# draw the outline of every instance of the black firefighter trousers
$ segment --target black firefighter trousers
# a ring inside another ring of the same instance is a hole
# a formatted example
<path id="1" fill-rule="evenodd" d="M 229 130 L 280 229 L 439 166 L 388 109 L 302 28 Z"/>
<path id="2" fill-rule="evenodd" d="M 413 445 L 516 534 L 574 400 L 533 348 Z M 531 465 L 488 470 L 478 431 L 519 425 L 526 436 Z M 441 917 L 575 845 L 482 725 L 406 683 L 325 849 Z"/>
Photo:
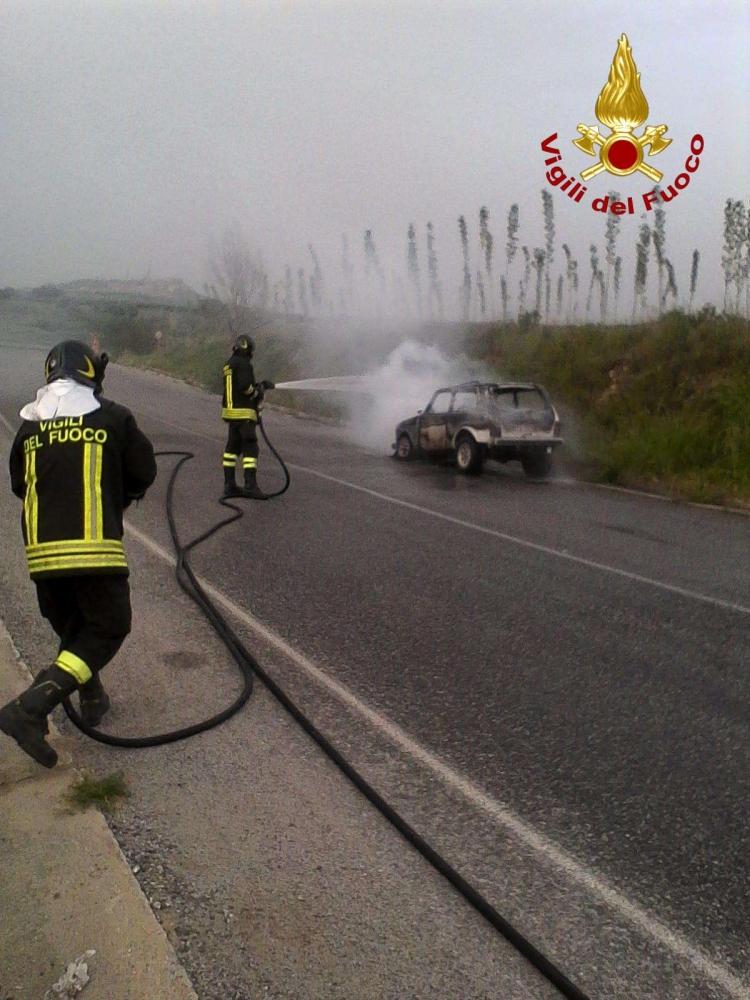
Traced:
<path id="1" fill-rule="evenodd" d="M 83 685 L 83 689 L 96 690 L 100 684 L 96 676 L 114 657 L 130 632 L 132 619 L 129 582 L 126 575 L 83 575 L 79 576 L 52 577 L 36 581 L 38 601 L 41 613 L 50 623 L 60 640 L 60 653 L 69 652 L 84 662 L 93 675 L 90 681 Z"/>
<path id="2" fill-rule="evenodd" d="M 242 454 L 242 464 L 245 471 L 257 469 L 259 451 L 259 447 L 256 426 L 256 422 L 252 420 L 229 420 L 228 425 L 228 437 L 223 462 L 225 468 L 235 468 L 237 458 Z"/>

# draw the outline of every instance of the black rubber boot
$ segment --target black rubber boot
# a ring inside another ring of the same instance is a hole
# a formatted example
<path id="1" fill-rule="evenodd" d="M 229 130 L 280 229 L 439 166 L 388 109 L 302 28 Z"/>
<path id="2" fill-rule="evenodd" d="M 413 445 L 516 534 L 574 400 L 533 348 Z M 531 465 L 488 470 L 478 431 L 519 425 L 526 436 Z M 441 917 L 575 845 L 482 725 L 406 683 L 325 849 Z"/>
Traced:
<path id="1" fill-rule="evenodd" d="M 84 685 L 80 689 L 80 711 L 81 717 L 86 724 L 93 727 L 98 726 L 110 707 L 110 700 L 97 673 Z"/>
<path id="2" fill-rule="evenodd" d="M 244 473 L 244 488 L 241 494 L 246 497 L 258 498 L 262 498 L 264 494 L 259 488 L 257 482 L 257 473 L 255 469 L 246 469 Z"/>
<path id="3" fill-rule="evenodd" d="M 51 769 L 57 762 L 57 753 L 46 741 L 48 730 L 47 717 L 57 705 L 80 686 L 71 674 L 53 665 L 40 673 L 29 688 L 18 697 L 0 709 L 0 730 L 15 740 L 21 749 L 43 766 Z"/>
<path id="4" fill-rule="evenodd" d="M 243 494 L 242 490 L 237 486 L 234 467 L 230 468 L 225 466 L 224 471 L 224 486 L 223 497 L 233 497 L 242 496 Z"/>

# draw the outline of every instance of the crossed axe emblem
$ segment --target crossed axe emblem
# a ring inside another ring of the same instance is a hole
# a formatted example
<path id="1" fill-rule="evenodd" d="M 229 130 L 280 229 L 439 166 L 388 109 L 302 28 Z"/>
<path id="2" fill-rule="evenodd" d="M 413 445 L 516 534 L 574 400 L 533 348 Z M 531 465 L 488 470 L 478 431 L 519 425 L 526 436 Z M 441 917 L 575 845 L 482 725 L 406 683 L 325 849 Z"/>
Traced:
<path id="1" fill-rule="evenodd" d="M 616 130 L 606 139 L 596 127 L 579 124 L 576 130 L 583 135 L 581 139 L 573 140 L 573 144 L 589 155 L 596 156 L 595 145 L 602 147 L 598 163 L 581 171 L 581 176 L 586 182 L 604 170 L 621 175 L 625 175 L 638 170 L 655 182 L 662 180 L 663 174 L 648 164 L 643 163 L 644 150 L 650 145 L 650 155 L 655 155 L 664 150 L 673 140 L 662 138 L 668 127 L 664 125 L 654 126 L 647 126 L 642 136 L 634 136 L 631 129 Z M 613 168 L 608 155 L 612 146 L 620 142 L 631 144 L 635 147 L 633 151 L 636 161 L 626 168 Z"/>

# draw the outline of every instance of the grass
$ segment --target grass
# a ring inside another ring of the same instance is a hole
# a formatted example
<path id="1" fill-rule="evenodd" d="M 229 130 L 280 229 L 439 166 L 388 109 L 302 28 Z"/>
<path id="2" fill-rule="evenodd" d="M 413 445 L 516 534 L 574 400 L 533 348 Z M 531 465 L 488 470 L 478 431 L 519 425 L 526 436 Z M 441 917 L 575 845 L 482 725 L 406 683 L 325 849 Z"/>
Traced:
<path id="1" fill-rule="evenodd" d="M 546 385 L 557 402 L 573 417 L 572 455 L 597 479 L 619 485 L 656 488 L 692 500 L 750 506 L 750 323 L 738 317 L 694 316 L 672 313 L 656 321 L 635 326 L 549 328 L 521 333 L 496 327 L 471 328 L 468 335 L 469 351 L 510 376 L 536 379 Z"/>
<path id="2" fill-rule="evenodd" d="M 109 811 L 122 799 L 128 797 L 130 793 L 126 782 L 121 772 L 115 772 L 100 778 L 96 778 L 90 775 L 84 775 L 72 783 L 65 794 L 65 799 L 72 808 L 83 810 L 93 805 L 104 811 Z"/>
<path id="3" fill-rule="evenodd" d="M 117 357 L 122 363 L 158 371 L 174 376 L 214 393 L 222 393 L 222 370 L 230 353 L 227 337 L 196 340 L 143 355 L 125 352 Z M 293 341 L 286 341 L 272 334 L 264 339 L 261 333 L 257 340 L 257 348 L 253 362 L 257 377 L 275 380 L 294 380 L 313 367 L 305 364 L 302 347 Z M 343 408 L 320 394 L 303 393 L 281 390 L 268 394 L 268 402 L 317 416 L 338 419 L 344 415 Z"/>

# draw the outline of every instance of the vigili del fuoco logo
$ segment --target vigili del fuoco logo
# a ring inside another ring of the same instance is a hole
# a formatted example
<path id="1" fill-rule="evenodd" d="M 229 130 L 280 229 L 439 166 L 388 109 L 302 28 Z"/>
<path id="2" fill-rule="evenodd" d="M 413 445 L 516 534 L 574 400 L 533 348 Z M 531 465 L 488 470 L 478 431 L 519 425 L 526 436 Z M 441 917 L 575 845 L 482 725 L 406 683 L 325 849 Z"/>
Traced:
<path id="1" fill-rule="evenodd" d="M 672 138 L 664 138 L 668 128 L 667 124 L 647 125 L 639 136 L 635 131 L 646 123 L 649 115 L 649 106 L 643 91 L 627 37 L 624 33 L 619 40 L 607 82 L 596 100 L 595 115 L 599 122 L 610 130 L 610 135 L 603 135 L 596 126 L 581 124 L 577 127 L 580 137 L 571 141 L 576 148 L 589 156 L 598 157 L 598 162 L 580 171 L 578 181 L 575 172 L 568 174 L 560 164 L 564 156 L 554 144 L 558 141 L 558 132 L 553 133 L 541 143 L 542 152 L 546 154 L 546 178 L 551 185 L 566 193 L 574 202 L 581 203 L 588 190 L 587 183 L 603 173 L 623 177 L 638 173 L 644 175 L 658 186 L 664 174 L 647 161 L 664 151 L 672 142 Z M 654 187 L 640 195 L 648 212 L 660 201 L 670 202 L 689 185 L 692 173 L 697 172 L 704 147 L 703 135 L 694 134 L 690 143 L 690 152 L 685 161 L 683 169 L 666 188 Z M 624 201 L 610 201 L 610 195 L 594 196 L 590 206 L 594 211 L 619 215 L 635 214 L 635 203 L 632 194 Z"/>

